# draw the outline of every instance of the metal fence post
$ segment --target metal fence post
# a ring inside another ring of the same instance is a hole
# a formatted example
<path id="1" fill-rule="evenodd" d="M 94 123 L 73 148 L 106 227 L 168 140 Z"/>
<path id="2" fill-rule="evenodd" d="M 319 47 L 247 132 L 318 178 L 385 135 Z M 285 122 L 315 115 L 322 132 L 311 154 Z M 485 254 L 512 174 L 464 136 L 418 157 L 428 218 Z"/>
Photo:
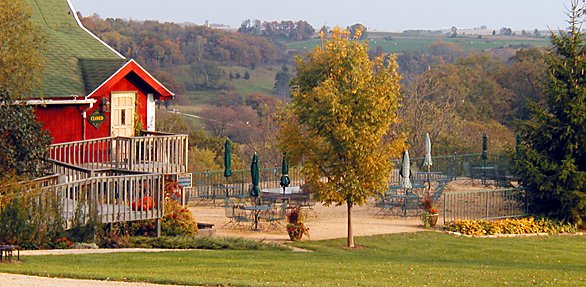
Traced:
<path id="1" fill-rule="evenodd" d="M 490 193 L 492 192 L 487 192 L 486 195 L 486 216 L 488 219 L 489 215 L 489 209 L 490 205 L 489 203 Z"/>
<path id="2" fill-rule="evenodd" d="M 447 207 L 446 209 L 447 204 L 446 204 L 448 195 L 446 194 L 444 194 L 443 213 L 443 222 L 444 226 L 446 223 L 446 219 Z"/>

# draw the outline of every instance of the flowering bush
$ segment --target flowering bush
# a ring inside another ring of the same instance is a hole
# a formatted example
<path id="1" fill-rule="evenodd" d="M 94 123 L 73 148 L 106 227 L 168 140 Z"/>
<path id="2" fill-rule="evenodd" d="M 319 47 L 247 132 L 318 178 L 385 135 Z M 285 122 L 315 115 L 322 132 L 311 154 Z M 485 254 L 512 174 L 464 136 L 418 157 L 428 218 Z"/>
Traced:
<path id="1" fill-rule="evenodd" d="M 421 206 L 419 207 L 425 211 L 423 212 L 427 212 L 431 214 L 437 214 L 438 212 L 437 208 L 434 207 L 434 203 L 431 197 L 430 196 L 426 196 L 428 197 L 424 197 L 421 201 Z"/>
<path id="2" fill-rule="evenodd" d="M 190 210 L 187 208 L 182 207 L 180 203 L 174 200 L 170 199 L 165 201 L 165 214 L 162 220 L 162 233 L 168 236 L 191 235 L 197 234 L 197 223 L 194 218 Z"/>
<path id="3" fill-rule="evenodd" d="M 68 239 L 64 237 L 60 237 L 62 238 L 57 238 L 53 240 L 53 242 L 52 247 L 55 249 L 67 249 L 72 248 L 73 242 L 72 242 Z"/>
<path id="4" fill-rule="evenodd" d="M 170 236 L 193 235 L 197 234 L 197 224 L 191 212 L 188 208 L 184 208 L 180 203 L 172 199 L 165 199 L 165 213 L 161 220 L 161 234 L 165 236 Z M 130 235 L 141 236 L 156 236 L 156 220 L 144 220 L 131 223 Z"/>
<path id="5" fill-rule="evenodd" d="M 448 231 L 458 232 L 463 234 L 477 236 L 497 234 L 518 234 L 541 233 L 547 233 L 552 234 L 568 232 L 576 232 L 578 227 L 574 224 L 570 224 L 566 222 L 543 218 L 536 219 L 532 217 L 525 218 L 505 219 L 492 221 L 482 220 L 459 220 L 451 222 L 444 227 Z"/>
<path id="6" fill-rule="evenodd" d="M 287 214 L 287 219 L 288 223 L 286 227 L 291 240 L 297 240 L 301 239 L 303 235 L 309 236 L 309 228 L 305 226 L 301 218 L 301 214 L 299 208 L 292 208 Z"/>
<path id="7" fill-rule="evenodd" d="M 165 194 L 165 200 L 173 200 L 180 201 L 182 196 L 183 187 L 176 181 L 171 181 L 166 183 L 164 188 Z"/>
<path id="8" fill-rule="evenodd" d="M 436 225 L 438 212 L 437 208 L 434 207 L 433 199 L 429 196 L 425 196 L 421 201 L 421 203 L 420 207 L 423 211 L 421 214 L 421 221 L 424 227 L 433 227 Z"/>

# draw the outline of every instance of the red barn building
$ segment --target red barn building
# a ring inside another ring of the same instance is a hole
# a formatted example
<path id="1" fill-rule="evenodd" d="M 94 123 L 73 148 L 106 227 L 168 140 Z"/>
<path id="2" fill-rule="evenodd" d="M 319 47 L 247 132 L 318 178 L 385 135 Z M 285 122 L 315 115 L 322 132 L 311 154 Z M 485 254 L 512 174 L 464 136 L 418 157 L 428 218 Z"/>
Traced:
<path id="1" fill-rule="evenodd" d="M 36 115 L 50 133 L 55 143 L 59 143 L 114 136 L 132 137 L 138 129 L 155 131 L 155 100 L 165 100 L 173 98 L 173 93 L 159 82 L 135 61 L 124 57 L 86 29 L 79 20 L 69 0 L 45 0 L 41 1 L 27 0 L 32 9 L 32 19 L 46 37 L 47 41 L 45 54 L 46 62 L 41 86 L 35 95 L 31 96 L 27 103 L 36 106 Z"/>

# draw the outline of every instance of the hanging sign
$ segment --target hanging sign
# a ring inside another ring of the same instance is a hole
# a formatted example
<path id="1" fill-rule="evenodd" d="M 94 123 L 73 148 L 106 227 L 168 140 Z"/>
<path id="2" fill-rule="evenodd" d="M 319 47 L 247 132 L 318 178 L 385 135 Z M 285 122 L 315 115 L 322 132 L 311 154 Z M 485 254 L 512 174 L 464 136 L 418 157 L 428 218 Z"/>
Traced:
<path id="1" fill-rule="evenodd" d="M 101 124 L 101 123 L 105 121 L 105 115 L 100 112 L 96 109 L 89 117 L 88 120 L 97 130 Z"/>

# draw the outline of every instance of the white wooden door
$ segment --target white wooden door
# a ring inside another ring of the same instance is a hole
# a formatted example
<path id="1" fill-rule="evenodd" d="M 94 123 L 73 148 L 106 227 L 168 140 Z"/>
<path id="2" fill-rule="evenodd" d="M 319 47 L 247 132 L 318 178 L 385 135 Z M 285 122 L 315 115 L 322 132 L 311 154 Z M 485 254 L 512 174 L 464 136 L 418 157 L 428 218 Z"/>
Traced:
<path id="1" fill-rule="evenodd" d="M 134 123 L 135 103 L 136 93 L 132 92 L 113 92 L 111 95 L 111 136 L 117 136 L 130 137 L 134 136 Z"/>

